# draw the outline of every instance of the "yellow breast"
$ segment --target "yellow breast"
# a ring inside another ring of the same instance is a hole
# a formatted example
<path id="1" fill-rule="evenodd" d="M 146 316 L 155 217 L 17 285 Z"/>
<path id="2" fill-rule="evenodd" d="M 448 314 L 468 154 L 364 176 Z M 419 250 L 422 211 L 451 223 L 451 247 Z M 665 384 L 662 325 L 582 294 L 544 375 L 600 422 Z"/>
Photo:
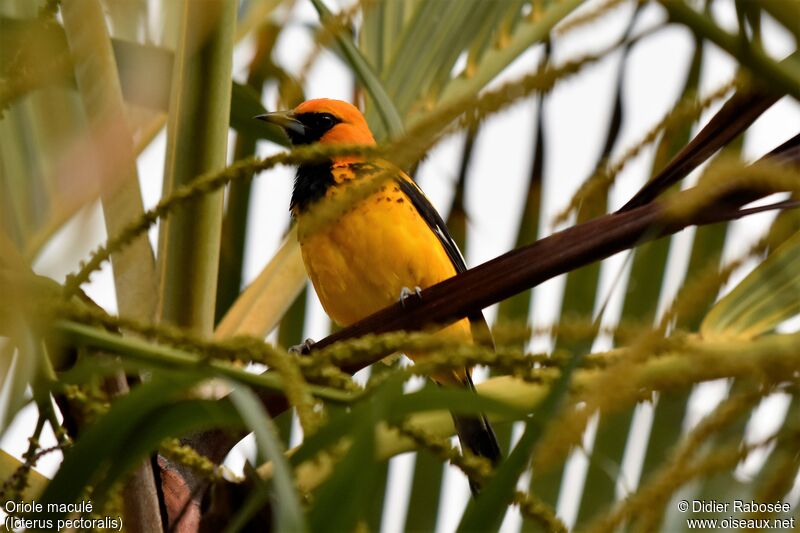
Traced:
<path id="1" fill-rule="evenodd" d="M 427 287 L 454 275 L 455 269 L 437 238 L 419 215 L 408 197 L 391 181 L 327 227 L 309 236 L 304 236 L 300 243 L 306 269 L 325 310 L 334 321 L 345 326 L 397 301 L 403 287 Z M 303 235 L 304 215 L 298 214 L 298 233 Z"/>

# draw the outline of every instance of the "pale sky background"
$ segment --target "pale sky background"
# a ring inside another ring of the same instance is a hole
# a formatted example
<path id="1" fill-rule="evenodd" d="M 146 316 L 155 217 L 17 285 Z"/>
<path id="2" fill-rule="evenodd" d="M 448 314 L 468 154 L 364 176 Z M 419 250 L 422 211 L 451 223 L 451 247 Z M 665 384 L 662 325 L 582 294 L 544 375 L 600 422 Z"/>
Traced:
<path id="1" fill-rule="evenodd" d="M 536 110 L 530 98 L 489 119 L 481 129 L 475 147 L 466 194 L 469 228 L 466 260 L 473 267 L 511 249 L 528 179 Z M 557 86 L 545 103 L 546 155 L 542 236 L 553 232 L 551 220 L 593 168 L 605 137 L 620 55 L 616 53 Z M 672 107 L 681 90 L 694 45 L 689 31 L 672 26 L 637 44 L 629 57 L 624 87 L 624 121 L 615 152 L 616 156 L 635 143 Z M 293 169 L 276 168 L 254 180 L 245 268 L 246 282 L 252 280 L 272 256 L 286 228 Z M 98 205 L 79 214 L 49 245 L 35 265 L 36 271 L 60 281 L 106 237 Z M 464 137 L 458 134 L 441 142 L 421 165 L 416 177 L 432 202 L 446 218 Z M 796 133 L 800 121 L 800 105 L 785 97 L 755 122 L 744 139 L 745 158 L 756 159 Z M 554 42 L 553 60 L 556 64 L 615 43 L 626 27 L 633 7 L 626 4 L 599 21 Z M 276 46 L 276 61 L 296 73 L 312 48 L 312 37 L 304 25 L 319 20 L 310 2 L 299 1 Z M 383 533 L 402 532 L 415 455 L 411 453 L 392 459 Z M 332 53 L 325 52 L 309 75 L 305 96 L 351 99 L 353 82 L 349 72 Z M 453 531 L 470 496 L 466 479 L 454 468 L 447 466 L 437 533 Z M 166 136 L 163 131 L 138 160 L 145 207 L 153 207 L 160 197 Z M 650 424 L 651 405 L 643 405 L 637 411 L 624 461 L 620 495 L 626 486 L 635 487 Z M 603 323 L 614 324 L 620 314 L 622 292 L 612 290 L 616 279 L 627 277 L 626 251 L 603 262 L 598 302 L 608 301 Z M 610 194 L 610 210 L 622 206 L 642 184 L 652 164 L 653 150 L 651 146 L 624 168 Z M 775 213 L 765 213 L 732 223 L 724 254 L 726 261 L 737 257 L 762 235 Z M 693 233 L 690 228 L 673 238 L 667 269 L 671 274 L 662 290 L 660 309 L 664 310 L 681 284 Z M 582 488 L 587 462 L 582 452 L 574 452 L 570 460 L 557 512 L 568 525 L 574 521 L 578 500 L 573 495 Z M 533 290 L 533 324 L 550 325 L 558 318 L 564 281 L 563 275 Z M 782 422 L 788 404 L 786 396 L 776 394 L 765 400 L 748 424 L 748 440 L 756 440 L 770 433 Z M 700 92 L 706 95 L 731 79 L 736 65 L 714 45 L 706 45 Z M 685 426 L 692 427 L 727 394 L 728 383 L 724 380 L 700 385 L 691 400 Z M 36 419 L 32 406 L 21 413 L 0 441 L 0 447 L 21 458 Z M 87 293 L 109 311 L 117 311 L 109 264 L 87 285 Z M 779 59 L 794 48 L 793 40 L 777 24 L 765 19 L 763 34 L 768 51 Z M 309 295 L 306 336 L 317 339 L 326 336 L 330 324 L 312 291 Z M 541 57 L 541 48 L 531 49 L 505 70 L 493 86 L 533 71 Z M 731 32 L 737 30 L 733 0 L 719 0 L 713 3 L 716 19 Z M 654 26 L 665 18 L 660 6 L 648 5 L 639 18 L 637 31 Z M 242 79 L 254 45 L 246 40 L 236 49 L 235 77 Z M 253 449 L 251 438 L 239 445 L 227 464 L 236 470 Z M 754 475 L 767 455 L 755 453 L 736 473 L 742 476 Z M 60 460 L 59 454 L 49 454 L 36 466 L 44 475 L 53 475 Z M 519 531 L 520 513 L 510 510 L 501 529 L 506 533 Z M 269 111 L 276 108 L 276 89 L 268 86 L 262 100 Z M 264 141 L 257 148 L 263 157 L 283 149 Z M 549 348 L 550 338 L 535 338 L 529 346 L 535 351 Z M 55 441 L 48 430 L 41 441 L 44 447 Z M 594 429 L 590 427 L 584 442 L 590 450 Z M 793 504 L 800 500 L 800 485 L 794 484 Z M 599 339 L 595 349 L 609 348 L 608 340 Z M 748 269 L 737 273 L 729 287 L 743 278 Z M 786 330 L 797 331 L 797 320 L 785 325 Z M 485 311 L 490 322 L 497 312 L 491 307 Z M 291 442 L 300 442 L 296 431 Z M 706 121 L 717 106 L 704 115 Z M 477 372 L 476 381 L 486 374 Z"/>

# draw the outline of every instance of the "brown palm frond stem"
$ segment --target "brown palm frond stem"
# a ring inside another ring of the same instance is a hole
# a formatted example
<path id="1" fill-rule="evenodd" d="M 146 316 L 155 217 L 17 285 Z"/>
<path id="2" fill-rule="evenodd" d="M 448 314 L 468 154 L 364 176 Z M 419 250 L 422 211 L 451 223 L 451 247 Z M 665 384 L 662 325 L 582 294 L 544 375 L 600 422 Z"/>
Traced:
<path id="1" fill-rule="evenodd" d="M 733 95 L 691 141 L 652 179 L 619 210 L 626 211 L 647 204 L 686 176 L 721 148 L 729 143 L 746 129 L 783 95 L 760 88 L 753 89 L 740 89 Z"/>
<path id="2" fill-rule="evenodd" d="M 703 225 L 737 219 L 763 210 L 793 207 L 794 203 L 782 203 L 751 209 L 741 209 L 747 204 L 777 191 L 760 191 L 749 189 L 733 190 L 713 201 L 702 210 L 680 217 L 668 212 L 662 203 L 650 203 L 625 211 L 608 214 L 561 231 L 522 248 L 518 248 L 422 291 L 421 298 L 392 305 L 317 342 L 311 350 L 316 351 L 342 340 L 359 337 L 369 333 L 381 333 L 400 330 L 420 330 L 435 324 L 445 325 L 557 276 L 648 241 L 672 234 L 692 225 Z M 769 157 L 792 163 L 800 162 L 800 134 L 771 153 Z M 361 361 L 342 369 L 353 373 L 374 361 Z"/>

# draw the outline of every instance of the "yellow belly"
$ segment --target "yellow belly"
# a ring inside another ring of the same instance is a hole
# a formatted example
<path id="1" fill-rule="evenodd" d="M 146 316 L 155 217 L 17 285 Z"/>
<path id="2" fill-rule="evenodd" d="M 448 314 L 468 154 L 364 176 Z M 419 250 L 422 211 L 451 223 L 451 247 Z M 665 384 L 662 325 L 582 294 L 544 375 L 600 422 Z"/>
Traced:
<path id="1" fill-rule="evenodd" d="M 394 186 L 388 185 L 339 218 L 331 227 L 303 238 L 300 243 L 306 269 L 324 309 L 333 320 L 342 326 L 346 326 L 396 302 L 403 287 L 411 289 L 418 286 L 423 289 L 455 275 L 455 269 L 438 239 L 418 213 L 407 196 Z M 463 320 L 447 329 L 454 332 L 469 332 L 468 320 Z M 303 214 L 298 216 L 299 234 L 303 235 Z"/>

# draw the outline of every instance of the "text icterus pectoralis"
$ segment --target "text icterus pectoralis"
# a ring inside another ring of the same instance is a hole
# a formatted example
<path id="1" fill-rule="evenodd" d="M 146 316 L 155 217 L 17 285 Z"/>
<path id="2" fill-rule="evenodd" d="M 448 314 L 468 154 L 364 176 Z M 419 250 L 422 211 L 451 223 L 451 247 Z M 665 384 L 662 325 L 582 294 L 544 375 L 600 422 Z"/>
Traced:
<path id="1" fill-rule="evenodd" d="M 297 171 L 291 201 L 291 212 L 296 219 L 304 264 L 323 307 L 332 320 L 342 326 L 347 326 L 395 302 L 417 288 L 424 289 L 465 270 L 465 262 L 443 221 L 424 194 L 406 174 L 386 161 L 348 155 L 334 157 L 323 163 L 301 164 Z M 358 109 L 349 103 L 330 99 L 307 100 L 292 111 L 270 113 L 256 117 L 281 126 L 295 146 L 315 143 L 328 144 L 376 144 L 365 119 Z M 311 210 L 324 202 L 333 202 L 337 195 L 369 174 L 375 176 L 376 170 L 384 175 L 383 181 L 376 190 L 324 226 L 311 232 L 304 231 L 304 226 L 311 223 Z M 476 454 L 496 463 L 500 457 L 500 448 L 486 416 L 453 415 L 454 422 L 461 444 Z M 486 331 L 485 319 L 480 312 L 473 317 L 463 319 L 441 330 L 439 334 L 471 339 L 473 328 Z M 474 390 L 469 368 L 433 376 L 440 385 L 459 385 Z M 408 353 L 411 360 L 419 360 L 424 354 Z M 474 493 L 478 486 L 471 482 Z"/>

